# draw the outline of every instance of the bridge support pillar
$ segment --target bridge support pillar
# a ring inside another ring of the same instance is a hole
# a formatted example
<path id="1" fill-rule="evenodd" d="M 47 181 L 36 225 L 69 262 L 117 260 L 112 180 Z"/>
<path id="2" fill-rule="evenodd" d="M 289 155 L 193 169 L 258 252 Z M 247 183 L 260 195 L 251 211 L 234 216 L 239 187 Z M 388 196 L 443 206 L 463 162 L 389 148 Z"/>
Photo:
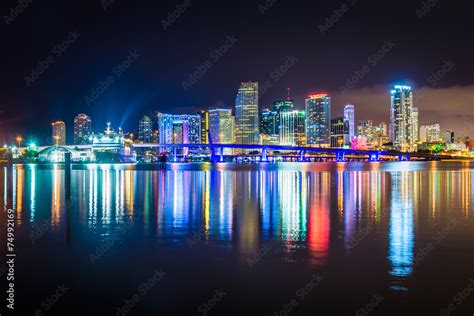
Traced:
<path id="1" fill-rule="evenodd" d="M 344 162 L 345 160 L 345 153 L 343 152 L 337 152 L 336 155 L 336 161 L 339 162 Z"/>
<path id="2" fill-rule="evenodd" d="M 268 161 L 267 156 L 267 148 L 263 148 L 262 151 L 261 158 L 261 162 L 266 162 Z"/>
<path id="3" fill-rule="evenodd" d="M 378 153 L 370 153 L 369 157 L 369 161 L 372 162 L 379 162 L 380 160 L 380 153 L 376 152 Z"/>
<path id="4" fill-rule="evenodd" d="M 177 150 L 175 146 L 173 149 L 173 162 L 177 162 Z"/>
<path id="5" fill-rule="evenodd" d="M 305 155 L 306 157 L 306 151 L 302 150 L 301 149 L 300 154 L 299 161 L 301 162 L 305 162 L 306 160 Z"/>
<path id="6" fill-rule="evenodd" d="M 220 147 L 220 157 L 219 161 L 222 162 L 224 162 L 224 148 L 222 147 Z"/>

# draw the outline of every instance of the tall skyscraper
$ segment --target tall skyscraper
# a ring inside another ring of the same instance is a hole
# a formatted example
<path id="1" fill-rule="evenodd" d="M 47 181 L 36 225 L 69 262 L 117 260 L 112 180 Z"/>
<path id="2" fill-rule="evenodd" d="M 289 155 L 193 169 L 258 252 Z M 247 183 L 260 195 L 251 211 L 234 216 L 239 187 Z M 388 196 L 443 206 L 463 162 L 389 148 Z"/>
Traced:
<path id="1" fill-rule="evenodd" d="M 355 109 L 354 105 L 346 105 L 344 109 L 344 120 L 347 125 L 347 131 L 344 136 L 344 142 L 345 146 L 351 146 L 351 140 L 356 136 L 355 133 Z"/>
<path id="2" fill-rule="evenodd" d="M 445 131 L 445 143 L 448 144 L 454 144 L 455 142 L 455 135 L 453 131 L 449 130 L 447 131 Z"/>
<path id="3" fill-rule="evenodd" d="M 172 122 L 173 138 L 173 144 L 189 144 L 189 121 L 185 120 L 176 120 Z"/>
<path id="4" fill-rule="evenodd" d="M 294 146 L 305 146 L 305 111 L 299 111 L 295 110 L 293 111 L 284 111 L 280 113 L 280 122 L 279 137 L 281 145 Z"/>
<path id="5" fill-rule="evenodd" d="M 357 129 L 357 136 L 362 136 L 366 138 L 368 148 L 372 148 L 375 142 L 376 142 L 377 136 L 375 128 L 372 120 L 360 120 Z"/>
<path id="6" fill-rule="evenodd" d="M 200 110 L 196 113 L 200 116 L 201 124 L 201 143 L 204 144 L 209 144 L 208 133 L 207 131 L 209 130 L 209 112 L 206 110 Z"/>
<path id="7" fill-rule="evenodd" d="M 209 128 L 213 144 L 232 144 L 234 141 L 234 118 L 232 115 L 232 109 L 221 109 L 215 108 L 209 110 Z"/>
<path id="8" fill-rule="evenodd" d="M 173 122 L 178 121 L 188 121 L 188 129 L 189 143 L 193 144 L 197 144 L 201 143 L 201 119 L 200 115 L 189 115 L 185 114 L 179 115 L 166 114 L 157 112 L 157 121 L 159 137 L 159 144 L 173 144 Z"/>
<path id="9" fill-rule="evenodd" d="M 416 135 L 414 135 L 415 125 L 413 121 L 414 117 L 413 96 L 413 92 L 411 86 L 406 86 L 396 85 L 391 92 L 391 106 L 390 139 L 394 147 L 403 151 L 410 151 L 414 149 L 415 139 Z"/>
<path id="10" fill-rule="evenodd" d="M 420 128 L 420 142 L 425 143 L 438 143 L 444 141 L 441 137 L 440 125 L 438 124 L 432 124 L 434 125 L 430 125 L 422 126 Z"/>
<path id="11" fill-rule="evenodd" d="M 52 135 L 53 143 L 56 145 L 61 146 L 66 144 L 66 126 L 64 122 L 62 121 L 57 121 L 52 123 Z"/>
<path id="12" fill-rule="evenodd" d="M 349 125 L 348 124 L 349 122 L 343 117 L 337 117 L 333 119 L 331 119 L 331 147 L 336 148 L 340 148 L 344 147 L 345 143 L 345 134 L 348 134 Z"/>
<path id="13" fill-rule="evenodd" d="M 153 141 L 153 120 L 147 115 L 145 115 L 139 122 L 138 136 L 138 140 L 143 143 L 152 143 Z"/>
<path id="14" fill-rule="evenodd" d="M 91 142 L 89 139 L 91 135 L 92 131 L 92 123 L 91 118 L 87 115 L 82 113 L 77 115 L 74 119 L 74 144 L 78 145 L 87 144 Z"/>
<path id="15" fill-rule="evenodd" d="M 258 82 L 243 82 L 240 86 L 236 99 L 235 106 L 235 120 L 236 124 L 235 129 L 236 144 L 258 144 L 260 140 L 259 131 L 259 121 L 258 98 Z"/>
<path id="16" fill-rule="evenodd" d="M 279 133 L 278 122 L 279 122 L 278 113 L 274 111 L 267 109 L 263 109 L 260 113 L 260 134 L 267 135 L 275 135 Z"/>
<path id="17" fill-rule="evenodd" d="M 309 146 L 330 146 L 330 140 L 331 98 L 326 93 L 322 93 L 318 94 L 311 94 L 305 103 L 306 122 L 305 126 L 306 130 L 306 144 Z"/>
<path id="18" fill-rule="evenodd" d="M 411 137 L 411 143 L 412 145 L 416 144 L 419 140 L 419 112 L 417 107 L 413 107 L 412 112 L 410 125 L 411 131 L 410 135 Z"/>

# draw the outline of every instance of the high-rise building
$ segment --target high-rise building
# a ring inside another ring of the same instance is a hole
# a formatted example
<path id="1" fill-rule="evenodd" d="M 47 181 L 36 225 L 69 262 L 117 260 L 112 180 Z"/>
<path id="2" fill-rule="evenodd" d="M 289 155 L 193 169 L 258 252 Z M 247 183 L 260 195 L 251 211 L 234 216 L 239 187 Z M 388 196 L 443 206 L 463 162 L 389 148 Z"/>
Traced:
<path id="1" fill-rule="evenodd" d="M 232 109 L 223 109 L 215 108 L 209 110 L 209 127 L 212 143 L 219 144 L 230 144 L 234 143 L 234 125 L 235 123 L 234 118 L 232 115 Z"/>
<path id="2" fill-rule="evenodd" d="M 58 146 L 61 146 L 66 144 L 66 126 L 64 122 L 62 121 L 57 121 L 52 123 L 52 135 L 53 143 Z"/>
<path id="3" fill-rule="evenodd" d="M 333 119 L 331 119 L 331 147 L 336 148 L 340 148 L 344 147 L 345 143 L 345 135 L 349 134 L 349 122 L 343 117 L 337 117 Z"/>
<path id="4" fill-rule="evenodd" d="M 260 143 L 259 128 L 258 93 L 258 82 L 242 82 L 238 91 L 235 104 L 235 126 L 235 136 L 237 144 L 256 144 Z"/>
<path id="5" fill-rule="evenodd" d="M 451 130 L 447 130 L 449 131 L 445 131 L 445 143 L 448 144 L 454 144 L 455 142 L 455 135 L 453 131 Z"/>
<path id="6" fill-rule="evenodd" d="M 280 113 L 281 112 L 292 111 L 294 108 L 294 101 L 290 99 L 285 100 L 275 101 L 273 104 L 273 111 Z"/>
<path id="7" fill-rule="evenodd" d="M 356 136 L 355 131 L 355 109 L 354 105 L 346 105 L 344 109 L 344 120 L 347 125 L 347 131 L 344 136 L 344 142 L 345 146 L 351 146 L 351 140 Z"/>
<path id="8" fill-rule="evenodd" d="M 410 129 L 411 127 L 411 131 L 410 133 L 411 137 L 411 141 L 412 145 L 416 144 L 419 140 L 419 111 L 417 107 L 413 107 L 412 111 Z"/>
<path id="9" fill-rule="evenodd" d="M 178 121 L 187 121 L 189 130 L 188 129 L 189 143 L 193 144 L 197 144 L 201 143 L 201 119 L 200 115 L 189 115 L 185 114 L 179 115 L 166 114 L 157 112 L 157 121 L 159 137 L 159 144 L 173 144 L 173 122 Z"/>
<path id="10" fill-rule="evenodd" d="M 382 147 L 390 141 L 388 136 L 388 132 L 387 123 L 383 122 L 381 122 L 378 126 L 374 126 L 374 136 L 373 143 L 374 147 Z"/>
<path id="11" fill-rule="evenodd" d="M 422 126 L 420 128 L 420 142 L 423 143 L 438 143 L 444 141 L 441 137 L 440 125 L 438 124 L 432 124 L 434 125 L 430 125 Z"/>
<path id="12" fill-rule="evenodd" d="M 92 123 L 91 118 L 87 115 L 82 113 L 77 115 L 74 119 L 74 144 L 80 145 L 85 144 L 91 143 L 90 139 L 89 139 L 92 133 Z"/>
<path id="13" fill-rule="evenodd" d="M 414 149 L 416 135 L 415 134 L 414 118 L 413 97 L 413 92 L 411 86 L 406 86 L 396 85 L 391 92 L 390 139 L 394 147 L 403 151 L 410 151 Z"/>
<path id="14" fill-rule="evenodd" d="M 306 125 L 305 123 L 306 135 L 306 144 L 309 146 L 330 146 L 330 138 L 331 98 L 326 93 L 321 93 L 319 94 L 312 94 L 306 99 L 305 103 Z"/>
<path id="15" fill-rule="evenodd" d="M 209 112 L 206 110 L 200 110 L 196 113 L 200 116 L 201 124 L 201 143 L 204 144 L 209 144 L 208 133 L 207 131 L 209 130 Z"/>
<path id="16" fill-rule="evenodd" d="M 284 111 L 280 113 L 280 122 L 279 137 L 281 145 L 292 146 L 305 146 L 305 112 L 303 111 L 293 110 L 295 111 Z"/>
<path id="17" fill-rule="evenodd" d="M 173 136 L 173 144 L 189 144 L 189 121 L 185 120 L 176 120 L 172 122 Z"/>
<path id="18" fill-rule="evenodd" d="M 279 133 L 279 129 L 278 124 L 279 120 L 278 116 L 278 112 L 267 109 L 263 109 L 260 113 L 260 134 L 263 135 L 275 135 Z"/>
<path id="19" fill-rule="evenodd" d="M 152 143 L 153 141 L 153 120 L 147 115 L 145 115 L 139 122 L 138 137 L 138 141 L 144 143 Z"/>

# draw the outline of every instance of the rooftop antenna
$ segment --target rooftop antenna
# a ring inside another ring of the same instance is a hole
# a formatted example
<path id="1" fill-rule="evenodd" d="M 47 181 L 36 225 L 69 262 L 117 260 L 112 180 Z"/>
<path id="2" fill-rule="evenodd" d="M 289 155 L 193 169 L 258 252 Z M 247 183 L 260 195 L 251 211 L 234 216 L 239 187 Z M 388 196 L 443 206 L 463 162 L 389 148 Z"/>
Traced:
<path id="1" fill-rule="evenodd" d="M 287 100 L 290 101 L 291 99 L 291 89 L 289 86 L 287 89 Z"/>

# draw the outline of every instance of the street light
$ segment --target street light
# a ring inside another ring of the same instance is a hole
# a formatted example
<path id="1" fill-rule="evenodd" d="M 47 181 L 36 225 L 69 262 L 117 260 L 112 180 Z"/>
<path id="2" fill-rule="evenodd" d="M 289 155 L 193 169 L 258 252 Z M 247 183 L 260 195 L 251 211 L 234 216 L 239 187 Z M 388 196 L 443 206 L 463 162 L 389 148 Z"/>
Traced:
<path id="1" fill-rule="evenodd" d="M 22 144 L 23 138 L 21 136 L 17 136 L 16 139 L 17 144 L 18 142 L 18 146 L 20 149 L 21 145 L 21 142 Z"/>

